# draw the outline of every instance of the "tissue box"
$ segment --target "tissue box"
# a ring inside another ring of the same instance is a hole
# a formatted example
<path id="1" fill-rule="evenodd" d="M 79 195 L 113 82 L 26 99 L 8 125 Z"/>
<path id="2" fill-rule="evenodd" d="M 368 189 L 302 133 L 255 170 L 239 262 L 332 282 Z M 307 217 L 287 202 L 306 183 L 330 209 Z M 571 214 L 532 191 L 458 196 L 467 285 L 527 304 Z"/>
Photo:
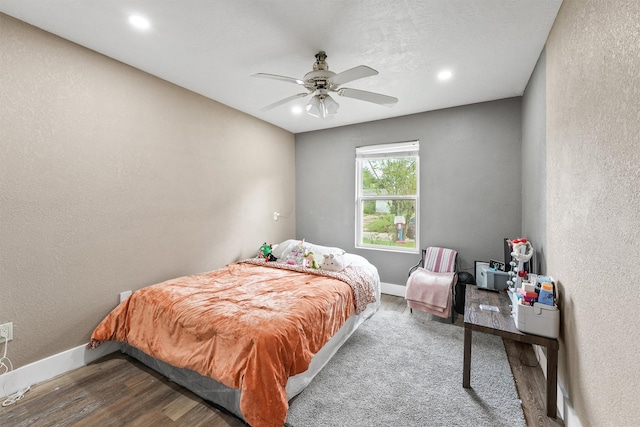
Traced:
<path id="1" fill-rule="evenodd" d="M 523 305 L 518 303 L 514 304 L 514 309 L 515 313 L 514 318 L 516 328 L 522 332 L 538 335 L 550 338 L 558 338 L 559 334 L 559 327 L 560 313 L 558 307 L 535 302 L 533 306 L 527 304 Z"/>
<path id="2" fill-rule="evenodd" d="M 499 271 L 494 270 L 487 266 L 481 266 L 479 272 L 479 276 L 476 280 L 476 285 L 480 288 L 498 291 L 501 291 L 508 287 L 507 283 L 506 283 L 509 279 L 509 275 L 507 272 Z"/>

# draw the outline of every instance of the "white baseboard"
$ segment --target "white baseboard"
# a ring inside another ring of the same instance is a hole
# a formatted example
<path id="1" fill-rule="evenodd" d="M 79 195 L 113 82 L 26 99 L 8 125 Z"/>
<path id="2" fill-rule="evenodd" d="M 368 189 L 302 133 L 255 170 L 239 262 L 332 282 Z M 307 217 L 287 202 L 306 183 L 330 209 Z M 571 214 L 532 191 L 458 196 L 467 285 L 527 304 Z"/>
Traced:
<path id="1" fill-rule="evenodd" d="M 566 391 L 559 380 L 557 383 L 557 398 L 556 405 L 557 403 L 558 416 L 563 420 L 565 427 L 583 427 L 569 400 Z M 534 352 L 544 374 L 545 378 L 547 378 L 547 359 L 541 346 L 533 345 Z"/>
<path id="2" fill-rule="evenodd" d="M 393 284 L 389 283 L 382 282 L 380 283 L 381 287 L 381 293 L 387 294 L 389 295 L 398 296 L 404 298 L 406 293 L 406 286 Z"/>
<path id="3" fill-rule="evenodd" d="M 109 341 L 104 343 L 99 347 L 92 350 L 87 350 L 85 345 L 80 346 L 57 354 L 21 367 L 0 376 L 0 397 L 4 397 L 14 393 L 22 389 L 48 380 L 86 365 L 104 356 L 120 349 L 120 343 Z"/>

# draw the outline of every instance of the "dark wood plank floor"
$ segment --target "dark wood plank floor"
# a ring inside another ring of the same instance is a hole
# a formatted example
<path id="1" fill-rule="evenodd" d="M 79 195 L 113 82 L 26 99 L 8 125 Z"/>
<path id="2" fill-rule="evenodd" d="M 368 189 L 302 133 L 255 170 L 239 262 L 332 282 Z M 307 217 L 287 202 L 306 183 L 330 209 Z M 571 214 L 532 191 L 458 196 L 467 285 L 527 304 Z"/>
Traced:
<path id="1" fill-rule="evenodd" d="M 171 426 L 246 427 L 245 423 L 208 403 L 126 355 L 114 353 L 91 364 L 33 387 L 21 400 L 10 406 L 0 408 L 0 425 L 13 427 L 86 426 Z M 531 346 L 505 341 L 505 345 L 523 407 L 528 426 L 558 426 L 562 424 L 546 417 L 544 405 L 545 382 L 542 370 L 538 365 Z M 381 309 L 397 311 L 411 316 L 403 298 L 383 294 Z M 464 318 L 457 315 L 455 325 L 462 327 Z"/>

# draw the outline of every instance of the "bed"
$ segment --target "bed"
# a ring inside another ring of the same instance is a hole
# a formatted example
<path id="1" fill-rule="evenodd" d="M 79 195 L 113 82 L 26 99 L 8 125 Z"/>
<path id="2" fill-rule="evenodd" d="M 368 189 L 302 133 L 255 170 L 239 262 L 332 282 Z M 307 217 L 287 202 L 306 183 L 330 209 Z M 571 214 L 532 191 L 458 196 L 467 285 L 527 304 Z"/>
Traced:
<path id="1" fill-rule="evenodd" d="M 362 322 L 375 313 L 379 307 L 380 285 L 377 269 L 362 256 L 346 253 L 338 248 L 327 247 L 288 239 L 272 250 L 278 261 L 268 261 L 257 257 L 236 262 L 210 272 L 177 278 L 140 289 L 114 309 L 94 330 L 88 348 L 95 348 L 105 341 L 122 342 L 122 351 L 207 400 L 226 409 L 254 427 L 282 427 L 286 420 L 288 401 L 303 390 Z M 339 268 L 308 268 L 303 254 L 314 253 L 316 259 L 330 256 L 340 260 Z"/>

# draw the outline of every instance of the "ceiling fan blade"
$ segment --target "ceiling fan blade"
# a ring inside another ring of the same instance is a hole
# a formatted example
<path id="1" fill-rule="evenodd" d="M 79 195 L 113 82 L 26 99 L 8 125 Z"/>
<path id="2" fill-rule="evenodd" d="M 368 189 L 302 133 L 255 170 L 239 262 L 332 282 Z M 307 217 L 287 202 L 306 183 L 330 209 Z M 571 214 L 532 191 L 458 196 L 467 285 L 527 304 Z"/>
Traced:
<path id="1" fill-rule="evenodd" d="M 379 72 L 367 66 L 361 65 L 337 74 L 330 79 L 332 84 L 337 86 L 349 82 L 359 79 L 371 76 L 377 75 Z"/>
<path id="2" fill-rule="evenodd" d="M 250 76 L 254 77 L 267 78 L 272 79 L 279 80 L 292 83 L 297 84 L 304 86 L 304 82 L 302 80 L 290 77 L 264 73 L 257 73 Z"/>
<path id="3" fill-rule="evenodd" d="M 285 104 L 298 98 L 304 97 L 310 94 L 312 92 L 308 92 L 306 93 L 301 93 L 294 95 L 288 97 L 276 102 L 269 105 L 265 107 L 261 108 L 261 111 L 266 111 L 277 107 L 281 105 Z"/>
<path id="4" fill-rule="evenodd" d="M 397 98 L 389 96 L 371 92 L 356 89 L 348 88 L 342 88 L 337 90 L 337 93 L 341 96 L 347 97 L 374 103 L 387 106 L 392 106 L 399 102 Z"/>

